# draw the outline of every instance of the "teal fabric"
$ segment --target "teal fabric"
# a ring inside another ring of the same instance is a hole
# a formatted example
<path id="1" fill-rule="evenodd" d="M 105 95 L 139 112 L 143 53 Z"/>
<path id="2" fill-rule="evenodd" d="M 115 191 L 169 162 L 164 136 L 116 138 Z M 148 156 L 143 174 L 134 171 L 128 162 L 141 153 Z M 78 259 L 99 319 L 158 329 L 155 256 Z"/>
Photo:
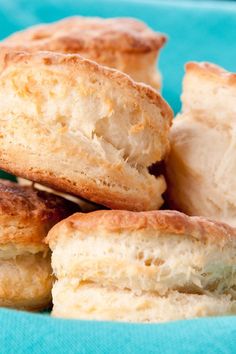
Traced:
<path id="1" fill-rule="evenodd" d="M 0 353 L 13 354 L 20 353 L 25 354 L 32 353 L 67 354 L 78 353 L 121 354 L 126 353 L 145 354 L 149 353 L 172 354 L 199 353 L 197 354 L 236 354 L 236 318 L 226 318 L 206 319 L 187 321 L 182 321 L 164 324 L 138 324 L 127 324 L 103 322 L 94 322 L 51 319 L 45 315 L 27 314 L 5 310 L 0 310 Z"/>
<path id="2" fill-rule="evenodd" d="M 160 64 L 164 77 L 164 87 L 163 94 L 176 112 L 180 110 L 180 102 L 181 82 L 183 75 L 185 62 L 191 60 L 205 60 L 217 63 L 232 71 L 236 71 L 236 5 L 232 3 L 196 2 L 160 1 L 92 0 L 36 0 L 32 1 L 0 0 L 0 34 L 2 38 L 14 31 L 42 21 L 48 22 L 67 16 L 76 14 L 108 17 L 113 16 L 130 16 L 137 17 L 145 21 L 156 30 L 168 33 L 169 41 L 162 54 Z M 52 319 L 47 315 L 30 314 L 2 309 L 0 313 L 0 353 L 101 353 L 105 354 L 126 353 L 230 353 L 236 353 L 236 317 L 203 319 L 190 321 L 183 321 L 166 324 L 152 325 L 141 325 L 76 321 Z"/>

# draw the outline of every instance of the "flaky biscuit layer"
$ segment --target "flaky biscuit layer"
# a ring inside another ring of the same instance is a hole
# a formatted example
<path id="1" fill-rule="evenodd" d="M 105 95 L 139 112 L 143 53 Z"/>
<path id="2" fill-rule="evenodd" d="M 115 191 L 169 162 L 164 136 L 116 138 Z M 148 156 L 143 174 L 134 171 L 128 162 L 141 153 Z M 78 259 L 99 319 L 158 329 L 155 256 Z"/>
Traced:
<path id="1" fill-rule="evenodd" d="M 55 283 L 53 290 L 53 299 L 54 305 L 52 315 L 56 317 L 84 319 L 89 320 L 100 320 L 134 322 L 163 322 L 176 320 L 189 319 L 197 317 L 227 315 L 232 315 L 236 313 L 236 302 L 231 300 L 230 296 L 223 295 L 216 297 L 209 295 L 185 294 L 174 291 L 163 297 L 156 296 L 156 294 L 148 293 L 135 294 L 128 290 L 119 290 L 112 288 L 104 288 L 94 284 L 82 284 L 78 286 L 73 285 L 73 281 L 60 280 Z"/>

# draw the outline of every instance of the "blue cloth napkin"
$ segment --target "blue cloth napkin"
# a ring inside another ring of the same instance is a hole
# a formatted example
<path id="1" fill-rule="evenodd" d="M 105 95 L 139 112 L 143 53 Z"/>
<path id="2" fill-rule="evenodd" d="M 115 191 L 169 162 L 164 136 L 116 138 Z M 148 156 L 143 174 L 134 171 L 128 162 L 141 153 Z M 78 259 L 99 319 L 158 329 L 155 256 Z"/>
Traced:
<path id="1" fill-rule="evenodd" d="M 165 32 L 169 35 L 169 41 L 161 56 L 160 66 L 164 77 L 164 87 L 163 94 L 176 112 L 180 109 L 180 101 L 181 83 L 184 71 L 184 62 L 191 60 L 198 60 L 212 61 L 232 71 L 236 71 L 236 7 L 235 3 L 219 2 L 193 2 L 133 0 L 82 0 L 78 1 L 70 0 L 36 0 L 32 1 L 20 0 L 0 0 L 0 36 L 3 38 L 12 32 L 42 21 L 47 22 L 71 15 L 84 15 L 110 17 L 119 16 L 130 16 L 139 18 L 145 21 L 154 29 Z M 236 353 L 236 317 L 203 319 L 188 321 L 182 321 L 165 324 L 143 325 L 116 323 L 78 321 L 52 319 L 47 315 L 39 315 L 1 309 L 0 314 L 0 354 L 23 353 L 48 353 L 52 354 L 69 353 L 100 353 L 104 354 L 127 353 L 145 354 L 150 353 L 205 353 Z"/>

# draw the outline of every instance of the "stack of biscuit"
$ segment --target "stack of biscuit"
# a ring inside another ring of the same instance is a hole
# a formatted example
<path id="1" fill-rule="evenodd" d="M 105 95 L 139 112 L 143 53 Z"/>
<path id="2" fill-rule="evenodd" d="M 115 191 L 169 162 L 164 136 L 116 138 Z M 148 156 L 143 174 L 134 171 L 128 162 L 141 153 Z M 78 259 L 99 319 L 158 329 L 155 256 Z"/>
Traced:
<path id="1" fill-rule="evenodd" d="M 235 290 L 236 286 L 236 230 L 230 226 L 202 217 L 191 217 L 176 211 L 158 210 L 164 204 L 163 195 L 167 187 L 162 165 L 166 160 L 167 168 L 173 139 L 169 139 L 173 115 L 172 110 L 158 91 L 161 86 L 160 74 L 156 67 L 157 56 L 166 39 L 165 35 L 154 32 L 143 23 L 133 19 L 107 19 L 74 17 L 51 24 L 37 26 L 15 34 L 0 43 L 0 168 L 19 177 L 20 184 L 11 185 L 11 193 L 2 200 L 3 220 L 1 227 L 5 236 L 0 238 L 4 270 L 0 276 L 0 298 L 3 306 L 30 309 L 45 308 L 50 303 L 52 283 L 53 316 L 59 317 L 140 322 L 159 322 L 205 316 L 232 314 L 236 312 Z M 11 271 L 17 273 L 22 266 L 24 290 L 20 295 L 16 275 L 9 282 L 12 261 L 14 265 Z M 25 222 L 32 232 L 21 236 Z M 74 213 L 79 204 L 88 211 Z M 168 177 L 170 184 L 167 192 L 171 189 L 173 173 L 169 172 Z M 22 208 L 22 215 L 13 216 L 16 208 Z M 33 182 L 33 186 L 26 186 L 24 178 Z M 41 226 L 34 235 L 34 223 Z M 54 209 L 48 205 L 48 199 L 53 200 Z M 97 208 L 106 210 L 87 212 Z M 6 197 L 12 207 L 7 207 Z M 16 229 L 13 237 L 12 224 Z M 51 260 L 49 246 L 52 252 Z"/>

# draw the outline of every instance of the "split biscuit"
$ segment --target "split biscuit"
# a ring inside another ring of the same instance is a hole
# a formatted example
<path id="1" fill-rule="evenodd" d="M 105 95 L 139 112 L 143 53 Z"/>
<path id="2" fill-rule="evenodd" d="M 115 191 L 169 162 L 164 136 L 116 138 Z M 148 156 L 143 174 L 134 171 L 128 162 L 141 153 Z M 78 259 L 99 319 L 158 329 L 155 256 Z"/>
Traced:
<path id="1" fill-rule="evenodd" d="M 78 213 L 59 223 L 51 229 L 46 239 L 52 251 L 52 267 L 57 280 L 53 290 L 54 316 L 78 317 L 102 319 L 160 321 L 187 318 L 198 316 L 227 314 L 235 312 L 236 286 L 236 230 L 225 224 L 219 223 L 200 217 L 191 217 L 175 211 L 160 211 L 136 212 L 107 210 L 84 214 Z M 123 315 L 116 310 L 120 307 L 124 309 Z M 173 308 L 178 305 L 182 307 L 173 312 Z M 103 296 L 104 300 L 99 308 L 100 300 Z M 166 318 L 163 312 L 166 307 Z M 133 306 L 128 310 L 130 302 Z M 134 313 L 140 307 L 139 313 Z"/>
<path id="2" fill-rule="evenodd" d="M 73 194 L 114 209 L 146 210 L 159 208 L 163 202 L 162 195 L 166 188 L 165 180 L 162 175 L 157 178 L 150 174 L 148 168 L 152 164 L 163 160 L 169 150 L 169 130 L 172 119 L 172 111 L 169 106 L 156 91 L 147 86 L 133 82 L 128 76 L 117 71 L 101 66 L 78 55 L 39 52 L 35 53 L 17 52 L 4 48 L 0 52 L 0 168 L 15 175 L 43 184 L 66 193 Z"/>

